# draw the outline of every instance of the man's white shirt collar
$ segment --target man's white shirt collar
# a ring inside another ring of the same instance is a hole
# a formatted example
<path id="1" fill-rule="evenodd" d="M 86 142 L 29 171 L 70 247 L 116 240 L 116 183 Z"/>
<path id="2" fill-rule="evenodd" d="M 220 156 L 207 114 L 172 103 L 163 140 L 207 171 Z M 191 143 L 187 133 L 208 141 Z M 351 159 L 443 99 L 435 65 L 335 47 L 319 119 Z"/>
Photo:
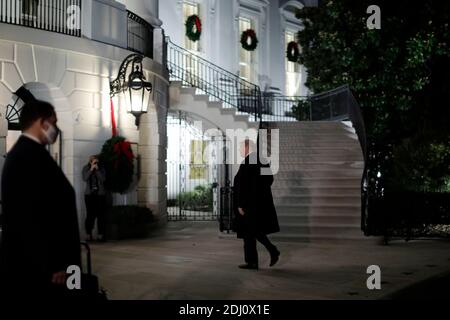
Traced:
<path id="1" fill-rule="evenodd" d="M 32 135 L 27 133 L 22 133 L 22 135 L 34 141 L 39 144 L 43 144 L 39 141 L 39 139 Z"/>

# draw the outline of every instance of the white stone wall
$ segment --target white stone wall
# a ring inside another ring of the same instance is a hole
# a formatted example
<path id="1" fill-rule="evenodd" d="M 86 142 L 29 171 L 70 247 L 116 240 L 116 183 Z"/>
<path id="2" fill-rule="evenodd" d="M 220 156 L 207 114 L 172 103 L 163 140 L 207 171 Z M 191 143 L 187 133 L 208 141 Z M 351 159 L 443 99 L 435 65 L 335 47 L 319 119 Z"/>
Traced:
<path id="1" fill-rule="evenodd" d="M 142 18 L 146 20 L 154 26 L 156 27 L 161 25 L 161 21 L 158 19 L 159 13 L 159 0 L 118 0 L 117 2 L 124 4 L 128 10 L 129 10 L 140 16 Z M 95 0 L 98 1 L 100 0 Z M 104 1 L 106 0 L 101 0 Z"/>
<path id="2" fill-rule="evenodd" d="M 81 178 L 81 171 L 90 155 L 99 153 L 104 142 L 111 137 L 111 127 L 109 91 L 109 82 L 116 77 L 121 62 L 130 52 L 101 44 L 91 44 L 92 41 L 14 26 L 6 26 L 12 31 L 17 31 L 15 35 L 10 33 L 2 35 L 0 30 L 0 159 L 3 159 L 6 149 L 7 124 L 5 118 L 6 105 L 10 102 L 13 92 L 25 84 L 37 98 L 49 101 L 55 106 L 63 134 L 63 169 L 76 190 L 81 227 L 85 217 L 84 196 L 84 183 Z M 124 199 L 118 196 L 117 202 L 138 203 L 152 208 L 155 214 L 163 218 L 165 214 L 165 182 L 162 176 L 165 171 L 165 151 L 166 147 L 165 134 L 168 87 L 167 77 L 162 73 L 163 67 L 147 59 L 144 61 L 145 75 L 154 85 L 154 100 L 151 104 L 148 115 L 142 117 L 140 132 L 135 125 L 135 118 L 126 111 L 119 99 L 115 101 L 116 117 L 120 135 L 125 136 L 128 140 L 139 144 L 138 151 L 142 158 L 142 175 L 138 188 Z M 41 45 L 34 43 L 26 43 L 3 38 L 25 39 L 28 33 L 48 35 L 45 40 L 50 46 Z M 65 48 L 58 48 L 59 45 L 74 48 L 79 48 L 79 52 Z M 52 41 L 51 37 L 65 40 L 65 42 Z"/>
<path id="3" fill-rule="evenodd" d="M 127 48 L 127 14 L 125 5 L 122 4 L 116 1 L 106 0 L 92 0 L 88 1 L 83 1 L 82 8 L 82 22 L 81 29 L 83 36 L 92 39 L 106 43 L 112 44 L 123 48 Z"/>

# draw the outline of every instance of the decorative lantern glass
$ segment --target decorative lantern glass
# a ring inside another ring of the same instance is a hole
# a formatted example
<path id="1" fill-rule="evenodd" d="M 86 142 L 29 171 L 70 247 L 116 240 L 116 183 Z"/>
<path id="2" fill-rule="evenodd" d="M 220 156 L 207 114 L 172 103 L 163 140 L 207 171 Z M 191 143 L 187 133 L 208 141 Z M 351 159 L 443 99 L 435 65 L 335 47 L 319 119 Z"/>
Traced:
<path id="1" fill-rule="evenodd" d="M 142 61 L 144 56 L 136 54 L 132 54 L 125 59 L 120 67 L 118 77 L 110 83 L 110 87 L 111 97 L 113 97 L 117 94 L 122 94 L 125 101 L 127 112 L 132 113 L 136 118 L 136 125 L 139 126 L 139 122 L 140 116 L 148 111 L 148 106 L 151 98 L 152 88 L 152 83 L 147 82 L 142 70 L 143 70 Z M 131 71 L 127 77 L 126 75 L 131 63 Z"/>

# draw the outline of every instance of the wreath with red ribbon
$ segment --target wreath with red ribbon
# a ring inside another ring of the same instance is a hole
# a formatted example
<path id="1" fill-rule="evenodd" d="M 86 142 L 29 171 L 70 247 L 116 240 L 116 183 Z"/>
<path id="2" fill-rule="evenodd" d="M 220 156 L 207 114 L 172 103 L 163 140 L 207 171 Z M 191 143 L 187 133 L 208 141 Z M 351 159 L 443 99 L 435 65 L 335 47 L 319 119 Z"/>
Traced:
<path id="1" fill-rule="evenodd" d="M 186 29 L 186 36 L 192 41 L 197 41 L 200 39 L 202 31 L 202 24 L 200 18 L 196 15 L 192 15 L 187 18 L 187 19 L 185 23 Z"/>
<path id="2" fill-rule="evenodd" d="M 248 51 L 253 51 L 257 48 L 258 42 L 257 36 L 255 31 L 251 29 L 248 29 L 242 33 L 240 43 L 241 41 L 242 48 Z"/>
<path id="3" fill-rule="evenodd" d="M 100 160 L 104 167 L 106 172 L 105 186 L 109 191 L 119 193 L 125 193 L 129 188 L 133 180 L 134 170 L 134 165 L 133 161 L 135 157 L 132 150 L 131 145 L 124 137 L 118 136 L 114 136 L 104 143 L 100 156 Z"/>
<path id="4" fill-rule="evenodd" d="M 299 46 L 297 42 L 293 41 L 292 41 L 288 43 L 287 50 L 287 57 L 288 61 L 293 62 L 298 62 L 298 61 L 300 54 Z"/>

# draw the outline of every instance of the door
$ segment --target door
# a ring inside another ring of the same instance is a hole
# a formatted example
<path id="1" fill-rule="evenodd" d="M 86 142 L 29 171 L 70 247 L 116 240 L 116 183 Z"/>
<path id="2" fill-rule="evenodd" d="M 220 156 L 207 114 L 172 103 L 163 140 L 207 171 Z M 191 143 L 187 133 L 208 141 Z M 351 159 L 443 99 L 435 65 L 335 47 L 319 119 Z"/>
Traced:
<path id="1" fill-rule="evenodd" d="M 176 113 L 169 113 L 167 123 L 168 140 L 167 163 L 167 202 L 168 218 L 171 221 L 189 220 L 196 221 L 203 221 L 207 220 L 214 221 L 218 219 L 218 189 L 221 169 L 218 163 L 217 151 L 218 147 L 215 138 L 205 136 L 201 130 L 194 126 L 193 120 L 188 117 L 185 113 L 180 112 Z"/>

